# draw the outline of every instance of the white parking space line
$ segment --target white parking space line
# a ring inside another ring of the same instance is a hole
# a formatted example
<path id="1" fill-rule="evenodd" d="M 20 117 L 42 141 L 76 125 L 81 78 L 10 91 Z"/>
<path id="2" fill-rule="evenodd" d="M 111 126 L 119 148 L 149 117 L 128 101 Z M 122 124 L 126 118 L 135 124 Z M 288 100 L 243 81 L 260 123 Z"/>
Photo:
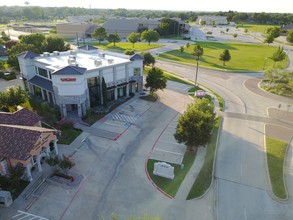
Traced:
<path id="1" fill-rule="evenodd" d="M 32 219 L 37 220 L 48 220 L 50 219 L 39 216 L 29 213 L 18 210 L 17 212 L 19 213 L 15 215 L 11 218 L 13 218 L 17 220 L 25 219 L 32 220 Z"/>

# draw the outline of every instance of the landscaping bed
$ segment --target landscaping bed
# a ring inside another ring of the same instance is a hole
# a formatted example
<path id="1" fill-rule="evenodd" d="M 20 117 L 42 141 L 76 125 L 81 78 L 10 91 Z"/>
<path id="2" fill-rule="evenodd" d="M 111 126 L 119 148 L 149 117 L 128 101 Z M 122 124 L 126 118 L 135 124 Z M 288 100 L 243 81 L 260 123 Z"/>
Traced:
<path id="1" fill-rule="evenodd" d="M 175 177 L 173 180 L 158 176 L 154 175 L 153 173 L 154 167 L 154 163 L 159 161 L 151 159 L 148 160 L 147 165 L 147 170 L 150 177 L 155 184 L 162 190 L 169 195 L 173 197 L 175 197 L 176 194 L 180 186 L 189 170 L 193 163 L 196 155 L 196 151 L 187 151 L 186 150 L 183 161 L 184 167 L 182 170 L 180 165 L 170 163 L 170 165 L 174 167 L 174 171 Z"/>
<path id="2" fill-rule="evenodd" d="M 84 176 L 82 175 L 68 175 L 55 172 L 49 179 L 49 181 L 56 182 L 56 183 L 64 185 L 75 188 L 79 186 L 83 180 L 84 178 Z"/>
<path id="3" fill-rule="evenodd" d="M 0 176 L 0 189 L 5 191 L 9 191 L 11 193 L 13 201 L 14 200 L 15 200 L 29 184 L 31 182 L 23 180 L 19 180 L 19 185 L 18 183 L 15 187 L 14 185 L 10 183 L 9 178 L 2 176 Z"/>

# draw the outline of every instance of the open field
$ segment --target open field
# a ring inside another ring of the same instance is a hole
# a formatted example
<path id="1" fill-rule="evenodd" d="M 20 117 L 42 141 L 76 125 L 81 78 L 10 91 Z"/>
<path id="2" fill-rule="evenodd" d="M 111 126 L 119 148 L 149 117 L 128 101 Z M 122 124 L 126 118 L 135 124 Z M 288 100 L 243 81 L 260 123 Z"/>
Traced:
<path id="1" fill-rule="evenodd" d="M 230 71 L 258 71 L 263 70 L 263 68 L 267 69 L 273 66 L 273 61 L 269 59 L 264 59 L 271 56 L 277 49 L 276 47 L 265 45 L 267 44 L 244 44 L 228 43 L 206 42 L 198 42 L 198 44 L 202 46 L 204 50 L 204 55 L 200 59 L 200 67 L 212 68 Z M 182 63 L 186 63 L 192 65 L 196 65 L 195 56 L 192 55 L 194 46 L 190 46 L 189 48 L 185 48 L 184 52 L 182 54 L 179 50 L 175 50 L 160 54 L 160 57 L 172 61 Z M 223 62 L 218 59 L 220 55 L 224 49 L 229 49 L 231 56 L 231 60 L 228 62 L 226 62 L 226 66 L 223 66 Z M 276 63 L 276 67 L 283 68 L 287 66 L 288 61 L 284 59 L 284 61 Z"/>
<path id="2" fill-rule="evenodd" d="M 255 32 L 266 33 L 267 29 L 273 27 L 281 27 L 276 25 L 259 24 L 252 24 L 247 23 L 238 25 L 240 28 L 248 29 L 248 31 L 253 32 Z"/>

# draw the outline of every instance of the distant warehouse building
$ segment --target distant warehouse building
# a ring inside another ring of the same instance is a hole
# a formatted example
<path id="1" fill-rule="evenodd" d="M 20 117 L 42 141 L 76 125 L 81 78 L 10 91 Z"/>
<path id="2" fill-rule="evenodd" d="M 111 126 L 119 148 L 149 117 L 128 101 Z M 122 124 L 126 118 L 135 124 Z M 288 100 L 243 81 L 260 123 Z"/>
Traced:
<path id="1" fill-rule="evenodd" d="M 205 21 L 206 23 L 206 25 L 212 25 L 214 21 L 215 25 L 224 25 L 228 24 L 226 17 L 227 16 L 198 16 L 198 18 L 196 22 L 197 24 L 201 24 L 202 21 Z"/>
<path id="2" fill-rule="evenodd" d="M 56 24 L 56 28 L 57 34 L 66 38 L 73 38 L 71 37 L 78 38 L 91 37 L 91 35 L 95 29 L 99 27 L 98 25 L 90 23 L 59 23 L 61 24 Z"/>
<path id="3" fill-rule="evenodd" d="M 94 47 L 86 45 L 81 47 L 74 51 L 60 52 L 56 51 L 52 53 L 45 52 L 41 55 L 30 52 L 24 52 L 18 55 L 19 63 L 24 85 L 28 89 L 30 94 L 41 96 L 42 99 L 59 107 L 62 115 L 65 116 L 70 112 L 76 112 L 80 118 L 86 114 L 86 110 L 104 104 L 102 82 L 105 81 L 107 93 L 107 101 L 116 100 L 120 97 L 128 97 L 131 92 L 142 91 L 143 85 L 143 57 L 137 54 L 130 57 L 122 54 L 112 53 L 106 53 Z"/>

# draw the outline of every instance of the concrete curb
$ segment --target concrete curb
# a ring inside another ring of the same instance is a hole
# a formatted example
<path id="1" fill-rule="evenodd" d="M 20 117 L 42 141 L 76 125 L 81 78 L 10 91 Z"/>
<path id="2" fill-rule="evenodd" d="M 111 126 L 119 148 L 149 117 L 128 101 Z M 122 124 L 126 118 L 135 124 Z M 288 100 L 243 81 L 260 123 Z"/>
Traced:
<path id="1" fill-rule="evenodd" d="M 288 203 L 289 200 L 288 193 L 284 177 L 284 163 L 285 159 L 283 162 L 283 173 L 284 185 L 286 194 L 286 198 L 284 199 L 282 199 L 278 197 L 273 193 L 270 177 L 268 163 L 267 156 L 266 139 L 266 127 L 267 123 L 265 123 L 264 126 L 264 147 L 265 153 L 264 151 L 265 157 L 265 161 L 264 159 L 266 169 L 266 173 L 267 181 L 269 186 L 269 190 L 267 191 L 266 191 L 270 196 L 272 199 L 280 203 Z M 285 157 L 288 148 L 288 144 L 285 153 Z"/>
<path id="2" fill-rule="evenodd" d="M 286 199 L 289 200 L 290 196 L 288 192 L 287 180 L 286 176 L 288 176 L 284 173 L 286 173 L 286 166 L 288 158 L 288 152 L 290 147 L 293 147 L 291 146 L 293 141 L 293 135 L 287 145 L 284 157 L 283 166 L 283 176 L 285 189 L 287 197 Z"/>

